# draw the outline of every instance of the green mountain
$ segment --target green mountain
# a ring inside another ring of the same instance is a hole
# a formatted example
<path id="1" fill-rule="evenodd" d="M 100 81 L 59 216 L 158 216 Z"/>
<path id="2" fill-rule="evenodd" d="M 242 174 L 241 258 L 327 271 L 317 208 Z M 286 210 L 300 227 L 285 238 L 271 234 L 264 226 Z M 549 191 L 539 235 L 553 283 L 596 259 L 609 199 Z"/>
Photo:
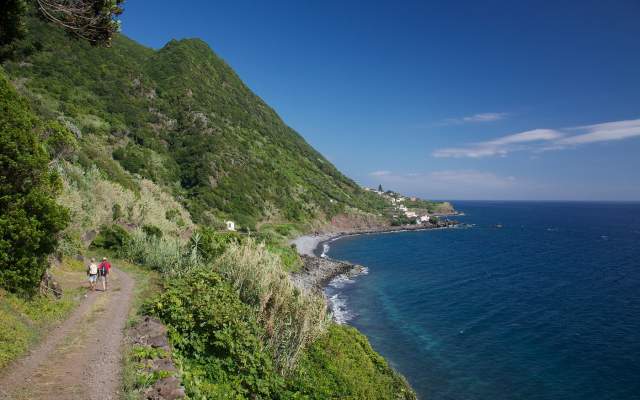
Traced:
<path id="1" fill-rule="evenodd" d="M 197 39 L 173 40 L 156 52 L 122 36 L 115 38 L 112 48 L 97 48 L 70 38 L 58 29 L 35 19 L 29 19 L 29 36 L 21 42 L 16 59 L 4 63 L 5 70 L 41 117 L 61 120 L 80 136 L 79 163 L 86 167 L 95 164 L 107 173 L 109 179 L 129 188 L 136 189 L 129 176 L 112 163 L 112 157 L 127 171 L 167 188 L 187 207 L 195 222 L 216 225 L 230 217 L 242 226 L 252 228 L 264 221 L 286 221 L 302 222 L 323 220 L 351 208 L 367 211 L 378 211 L 385 205 L 378 197 L 364 191 L 342 174 L 298 134 L 284 123 L 274 111 L 245 85 L 233 70 L 202 41 Z"/>
<path id="2" fill-rule="evenodd" d="M 38 286 L 53 255 L 82 276 L 84 267 L 72 256 L 112 254 L 142 277 L 138 289 L 148 302 L 134 306 L 136 313 L 149 313 L 161 319 L 171 332 L 172 356 L 180 361 L 180 380 L 191 398 L 315 399 L 336 398 L 369 399 L 415 399 L 415 393 L 355 329 L 331 323 L 323 296 L 318 292 L 299 290 L 287 277 L 287 272 L 301 267 L 301 259 L 284 239 L 309 227 L 293 223 L 323 223 L 333 216 L 347 230 L 352 217 L 374 225 L 390 203 L 381 196 L 360 189 L 285 124 L 274 111 L 244 85 L 237 75 L 200 40 L 172 41 L 156 52 L 120 35 L 111 48 L 95 48 L 38 19 L 28 17 L 28 35 L 11 45 L 14 55 L 0 66 L 0 191 L 0 341 L 0 366 L 21 355 L 35 338 L 40 314 L 70 310 L 74 304 L 35 295 Z M 164 375 L 149 374 L 140 357 L 158 355 L 149 348 L 133 347 L 124 354 L 130 384 L 124 390 L 135 399 Z M 215 230 L 227 217 L 252 230 L 267 222 L 273 224 L 251 235 Z M 34 295 L 30 300 L 5 295 L 6 291 Z M 55 276 L 61 268 L 49 269 Z M 21 340 L 16 347 L 16 331 Z"/>

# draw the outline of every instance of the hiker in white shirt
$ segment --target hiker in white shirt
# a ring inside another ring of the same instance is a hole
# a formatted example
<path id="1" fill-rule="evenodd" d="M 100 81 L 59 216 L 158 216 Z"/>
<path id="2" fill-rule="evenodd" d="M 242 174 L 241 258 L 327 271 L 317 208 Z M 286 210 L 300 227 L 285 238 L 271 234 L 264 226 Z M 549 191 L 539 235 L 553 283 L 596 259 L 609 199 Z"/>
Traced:
<path id="1" fill-rule="evenodd" d="M 98 266 L 96 262 L 95 258 L 91 258 L 91 261 L 87 269 L 87 273 L 90 285 L 91 290 L 95 292 L 95 287 L 97 279 L 98 273 Z"/>

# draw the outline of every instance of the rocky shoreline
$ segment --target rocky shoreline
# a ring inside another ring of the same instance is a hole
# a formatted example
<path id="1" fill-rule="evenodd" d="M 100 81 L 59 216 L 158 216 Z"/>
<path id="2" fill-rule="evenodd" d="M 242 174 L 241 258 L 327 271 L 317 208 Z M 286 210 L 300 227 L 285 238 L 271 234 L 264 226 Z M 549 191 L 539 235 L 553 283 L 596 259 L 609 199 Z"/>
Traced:
<path id="1" fill-rule="evenodd" d="M 362 271 L 363 267 L 349 262 L 319 256 L 318 251 L 325 243 L 347 236 L 414 231 L 448 228 L 457 226 L 459 222 L 451 220 L 442 220 L 437 224 L 393 226 L 382 226 L 378 228 L 360 229 L 326 233 L 316 233 L 299 237 L 290 242 L 295 246 L 303 261 L 303 266 L 301 270 L 291 274 L 291 278 L 296 285 L 302 289 L 322 291 L 332 279 L 342 274 L 357 275 Z"/>

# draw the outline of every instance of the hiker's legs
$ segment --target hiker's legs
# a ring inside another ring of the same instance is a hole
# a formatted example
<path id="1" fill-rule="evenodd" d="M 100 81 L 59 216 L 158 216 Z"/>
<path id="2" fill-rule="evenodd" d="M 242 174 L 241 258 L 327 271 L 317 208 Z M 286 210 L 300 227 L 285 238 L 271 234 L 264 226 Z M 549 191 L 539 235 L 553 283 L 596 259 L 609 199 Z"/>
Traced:
<path id="1" fill-rule="evenodd" d="M 102 283 L 103 291 L 106 291 L 106 277 L 107 279 L 106 275 L 102 275 L 101 278 Z"/>

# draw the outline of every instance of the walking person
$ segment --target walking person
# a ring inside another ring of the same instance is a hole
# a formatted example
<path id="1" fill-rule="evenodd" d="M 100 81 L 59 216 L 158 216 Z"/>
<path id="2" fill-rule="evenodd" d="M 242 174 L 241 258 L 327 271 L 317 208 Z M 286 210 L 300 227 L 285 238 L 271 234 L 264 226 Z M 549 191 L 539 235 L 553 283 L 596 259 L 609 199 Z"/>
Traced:
<path id="1" fill-rule="evenodd" d="M 95 287 L 97 279 L 98 273 L 98 266 L 96 262 L 95 258 L 91 258 L 91 262 L 89 264 L 87 268 L 87 273 L 91 291 L 95 291 Z"/>
<path id="2" fill-rule="evenodd" d="M 98 269 L 101 280 L 102 281 L 103 291 L 106 291 L 108 286 L 108 281 L 107 281 L 111 266 L 106 257 L 103 257 L 102 261 L 100 264 Z"/>

